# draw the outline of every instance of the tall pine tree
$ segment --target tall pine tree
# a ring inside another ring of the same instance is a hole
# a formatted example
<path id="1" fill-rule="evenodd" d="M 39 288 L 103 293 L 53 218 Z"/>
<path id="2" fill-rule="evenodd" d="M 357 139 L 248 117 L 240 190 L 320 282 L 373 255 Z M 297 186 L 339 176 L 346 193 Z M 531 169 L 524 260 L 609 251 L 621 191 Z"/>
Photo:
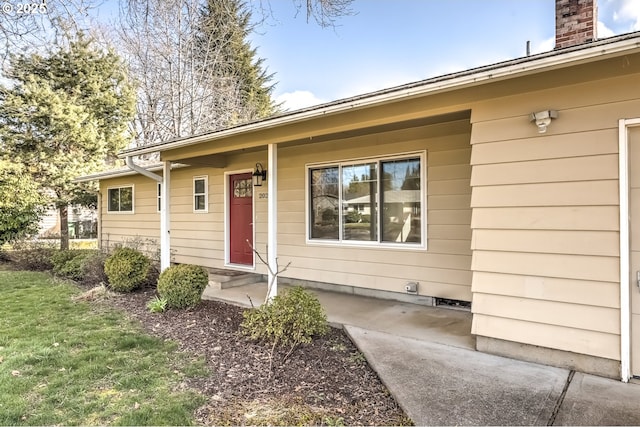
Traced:
<path id="1" fill-rule="evenodd" d="M 248 40 L 249 35 L 252 30 L 251 21 L 251 14 L 243 2 L 237 0 L 208 0 L 202 10 L 196 39 L 201 49 L 197 58 L 200 62 L 199 66 L 204 70 L 208 66 L 206 58 L 217 57 L 216 66 L 209 72 L 218 78 L 230 78 L 237 86 L 237 92 L 240 99 L 240 109 L 237 113 L 236 121 L 246 121 L 266 117 L 272 114 L 277 110 L 270 96 L 273 86 L 270 82 L 273 76 L 266 73 L 263 59 L 257 57 L 256 49 L 252 48 Z"/>
<path id="2" fill-rule="evenodd" d="M 10 79 L 10 85 L 0 87 L 0 136 L 3 142 L 2 150 L 14 160 L 22 162 L 39 186 L 42 194 L 51 195 L 54 203 L 60 212 L 61 224 L 61 248 L 68 248 L 68 205 L 86 199 L 86 189 L 72 180 L 78 176 L 92 173 L 103 168 L 107 158 L 126 146 L 130 139 L 127 133 L 127 127 L 133 116 L 135 99 L 121 61 L 112 50 L 103 51 L 95 47 L 93 41 L 81 35 L 44 56 L 36 54 L 13 57 L 5 77 Z"/>
<path id="3" fill-rule="evenodd" d="M 264 73 L 262 60 L 257 58 L 247 39 L 251 30 L 249 10 L 238 0 L 130 0 L 121 19 L 121 42 L 138 88 L 137 114 L 134 127 L 138 146 L 206 132 L 273 114 L 276 108 L 271 99 L 271 76 Z"/>

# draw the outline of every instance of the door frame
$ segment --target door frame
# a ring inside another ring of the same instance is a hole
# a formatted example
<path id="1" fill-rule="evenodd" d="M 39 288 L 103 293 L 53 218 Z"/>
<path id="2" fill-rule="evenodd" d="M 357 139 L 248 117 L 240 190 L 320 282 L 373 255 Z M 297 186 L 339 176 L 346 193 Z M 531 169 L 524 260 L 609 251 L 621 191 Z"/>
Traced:
<path id="1" fill-rule="evenodd" d="M 229 201 L 230 199 L 231 189 L 229 184 L 230 176 L 240 174 L 253 173 L 253 169 L 237 169 L 239 170 L 227 171 L 224 172 L 224 250 L 224 263 L 225 267 L 230 267 L 236 269 L 248 270 L 253 271 L 256 269 L 255 256 L 254 252 L 251 265 L 233 264 L 230 261 L 230 205 Z M 252 239 L 255 245 L 256 232 L 255 221 L 256 216 L 255 211 L 255 190 L 252 186 L 252 221 L 253 225 L 252 230 L 253 235 Z"/>
<path id="2" fill-rule="evenodd" d="M 630 265 L 630 229 L 629 220 L 630 216 L 629 195 L 629 183 L 628 128 L 640 126 L 640 117 L 631 119 L 619 119 L 618 124 L 619 162 L 619 210 L 620 216 L 619 220 L 620 228 L 620 296 L 621 360 L 621 378 L 622 382 L 628 382 L 631 377 L 631 300 L 630 295 L 631 287 L 630 278 L 631 274 Z"/>

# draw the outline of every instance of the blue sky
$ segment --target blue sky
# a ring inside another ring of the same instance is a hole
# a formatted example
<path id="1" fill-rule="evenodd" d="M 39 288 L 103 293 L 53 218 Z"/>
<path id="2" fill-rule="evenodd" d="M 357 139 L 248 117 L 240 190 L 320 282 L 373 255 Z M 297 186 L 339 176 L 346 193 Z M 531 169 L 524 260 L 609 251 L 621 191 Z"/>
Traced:
<path id="1" fill-rule="evenodd" d="M 532 54 L 554 49 L 555 0 L 355 0 L 352 7 L 355 14 L 338 19 L 336 28 L 322 28 L 312 21 L 307 23 L 303 11 L 297 14 L 293 0 L 270 0 L 272 13 L 253 35 L 251 42 L 265 62 L 268 72 L 275 73 L 274 97 L 288 109 L 296 109 L 444 74 L 526 55 L 526 41 L 531 41 Z M 640 0 L 598 0 L 598 39 L 633 31 L 640 31 Z"/>

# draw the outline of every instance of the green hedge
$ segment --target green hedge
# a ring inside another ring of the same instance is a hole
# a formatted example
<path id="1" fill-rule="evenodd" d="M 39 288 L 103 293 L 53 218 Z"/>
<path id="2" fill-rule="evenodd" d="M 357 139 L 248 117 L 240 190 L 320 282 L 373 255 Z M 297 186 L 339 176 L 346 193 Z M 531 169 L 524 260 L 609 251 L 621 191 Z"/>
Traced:
<path id="1" fill-rule="evenodd" d="M 151 260 L 139 251 L 127 247 L 123 247 L 115 250 L 105 261 L 105 272 L 109 282 L 109 286 L 114 290 L 118 292 L 130 292 L 142 286 L 146 281 L 151 269 Z"/>
<path id="2" fill-rule="evenodd" d="M 158 281 L 157 289 L 160 297 L 166 299 L 168 308 L 183 308 L 195 306 L 199 303 L 203 292 L 208 283 L 208 273 L 203 267 L 187 264 L 182 264 L 169 267 L 160 274 Z"/>

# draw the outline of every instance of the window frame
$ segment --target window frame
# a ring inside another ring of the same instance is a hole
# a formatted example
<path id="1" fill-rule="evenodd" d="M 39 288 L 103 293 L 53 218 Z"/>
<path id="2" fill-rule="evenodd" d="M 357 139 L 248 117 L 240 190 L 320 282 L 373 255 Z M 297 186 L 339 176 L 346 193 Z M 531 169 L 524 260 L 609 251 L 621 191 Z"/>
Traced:
<path id="1" fill-rule="evenodd" d="M 135 188 L 134 184 L 126 184 L 122 185 L 107 187 L 107 198 L 106 202 L 107 208 L 107 214 L 127 215 L 135 214 Z M 131 188 L 131 210 L 124 211 L 120 209 L 121 205 L 121 197 L 119 197 L 118 210 L 111 210 L 111 198 L 110 194 L 112 190 L 121 190 L 127 188 Z"/>
<path id="2" fill-rule="evenodd" d="M 192 182 L 192 193 L 193 191 L 192 203 L 193 213 L 208 213 L 208 175 L 201 175 L 199 176 L 194 176 Z M 204 180 L 204 193 L 196 193 L 196 181 Z M 197 197 L 204 197 L 204 209 L 197 209 Z"/>
<path id="3" fill-rule="evenodd" d="M 159 213 L 161 212 L 162 200 L 162 183 L 160 182 L 155 183 L 157 184 L 157 213 Z"/>
<path id="4" fill-rule="evenodd" d="M 305 165 L 305 236 L 306 244 L 312 245 L 350 247 L 363 247 L 376 249 L 427 250 L 427 154 L 427 150 L 415 151 L 367 157 L 349 158 L 327 162 L 309 163 Z M 338 167 L 338 186 L 339 192 L 338 205 L 342 207 L 343 187 L 342 167 L 370 163 L 377 163 L 377 190 L 375 199 L 377 208 L 377 241 L 349 240 L 343 238 L 343 215 L 341 209 L 338 215 L 338 226 L 339 230 L 338 239 L 331 239 L 311 238 L 311 232 L 312 227 L 311 214 L 311 171 L 316 169 Z M 406 242 L 391 242 L 382 240 L 381 232 L 382 208 L 380 204 L 381 196 L 382 163 L 397 160 L 408 160 L 414 158 L 418 158 L 420 162 L 420 219 L 421 223 L 420 238 L 420 243 Z"/>

